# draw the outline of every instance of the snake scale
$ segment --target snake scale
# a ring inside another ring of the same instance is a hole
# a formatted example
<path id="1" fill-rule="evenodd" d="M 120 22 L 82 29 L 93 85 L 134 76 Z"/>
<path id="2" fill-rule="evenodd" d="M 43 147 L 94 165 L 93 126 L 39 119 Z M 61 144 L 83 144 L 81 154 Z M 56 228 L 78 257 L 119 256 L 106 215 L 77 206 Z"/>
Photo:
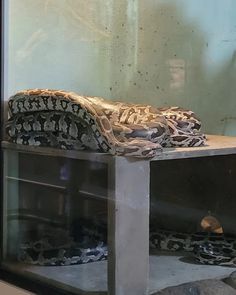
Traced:
<path id="1" fill-rule="evenodd" d="M 201 122 L 192 111 L 176 107 L 156 108 L 152 106 L 143 104 L 137 104 L 106 100 L 99 97 L 82 96 L 75 93 L 61 90 L 33 89 L 18 92 L 9 99 L 9 118 L 6 125 L 6 131 L 10 141 L 18 144 L 42 146 L 48 146 L 65 149 L 88 149 L 96 151 L 109 153 L 116 155 L 149 158 L 158 155 L 164 147 L 192 147 L 204 145 L 206 141 L 206 136 L 200 132 Z M 31 241 L 22 244 L 18 259 L 22 262 L 43 265 L 65 265 L 78 264 L 102 260 L 106 259 L 108 254 L 105 235 L 98 235 L 94 233 L 85 235 L 79 242 L 69 238 L 67 242 L 56 245 L 51 241 L 49 236 L 36 241 Z M 159 249 L 175 251 L 181 250 L 193 252 L 195 257 L 200 263 L 235 266 L 236 246 L 235 239 L 226 237 L 221 234 L 205 233 L 191 234 L 184 234 L 162 231 L 150 233 L 150 246 Z"/>
<path id="2" fill-rule="evenodd" d="M 102 152 L 108 152 L 114 155 L 130 156 L 146 158 L 153 157 L 161 152 L 163 147 L 176 147 L 199 146 L 204 144 L 206 140 L 205 134 L 200 134 L 201 122 L 192 111 L 182 109 L 178 107 L 158 108 L 149 105 L 120 102 L 115 102 L 96 97 L 83 96 L 72 92 L 68 92 L 60 90 L 36 89 L 22 91 L 17 93 L 9 99 L 9 119 L 6 126 L 6 130 L 10 141 L 20 144 L 57 147 L 67 149 L 89 149 Z"/>

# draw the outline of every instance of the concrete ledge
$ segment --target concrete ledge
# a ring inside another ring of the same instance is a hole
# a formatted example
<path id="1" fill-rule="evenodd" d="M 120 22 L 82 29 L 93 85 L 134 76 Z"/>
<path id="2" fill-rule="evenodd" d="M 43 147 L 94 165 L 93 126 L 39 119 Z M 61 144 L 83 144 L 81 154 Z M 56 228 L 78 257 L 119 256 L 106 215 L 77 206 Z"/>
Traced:
<path id="1" fill-rule="evenodd" d="M 163 290 L 156 293 L 154 294 L 157 295 L 236 295 L 236 290 L 231 287 L 223 282 L 219 280 L 205 280 L 201 281 L 198 281 L 184 284 L 174 287 L 169 287 Z"/>

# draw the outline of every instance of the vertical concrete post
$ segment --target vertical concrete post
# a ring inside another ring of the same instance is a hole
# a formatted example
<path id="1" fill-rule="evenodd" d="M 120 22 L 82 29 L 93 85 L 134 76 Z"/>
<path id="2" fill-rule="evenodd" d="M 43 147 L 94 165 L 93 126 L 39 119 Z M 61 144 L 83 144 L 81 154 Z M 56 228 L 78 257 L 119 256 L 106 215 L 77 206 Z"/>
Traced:
<path id="1" fill-rule="evenodd" d="M 146 160 L 141 160 L 122 157 L 112 157 L 109 166 L 109 184 L 108 207 L 108 241 L 109 247 L 108 270 L 108 295 L 144 295 L 148 294 L 149 262 L 149 186 L 150 161 Z"/>

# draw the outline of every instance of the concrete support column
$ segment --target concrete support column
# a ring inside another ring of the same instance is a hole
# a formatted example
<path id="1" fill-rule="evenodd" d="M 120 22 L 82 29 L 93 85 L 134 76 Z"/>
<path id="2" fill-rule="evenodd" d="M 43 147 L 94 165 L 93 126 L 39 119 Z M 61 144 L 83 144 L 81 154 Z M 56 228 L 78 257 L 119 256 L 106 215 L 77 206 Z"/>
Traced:
<path id="1" fill-rule="evenodd" d="M 109 172 L 108 225 L 108 241 L 109 247 L 108 270 L 108 295 L 144 295 L 148 294 L 149 262 L 149 183 L 150 163 L 149 161 L 119 157 L 113 157 L 109 164 Z"/>

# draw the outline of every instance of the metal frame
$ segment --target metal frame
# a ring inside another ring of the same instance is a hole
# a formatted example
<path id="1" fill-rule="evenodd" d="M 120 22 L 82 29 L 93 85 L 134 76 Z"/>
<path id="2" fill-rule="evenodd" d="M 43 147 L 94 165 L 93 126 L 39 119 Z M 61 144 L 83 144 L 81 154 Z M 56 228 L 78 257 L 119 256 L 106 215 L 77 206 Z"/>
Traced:
<path id="1" fill-rule="evenodd" d="M 3 109 L 2 104 L 2 99 L 4 96 L 4 52 L 3 48 L 4 40 L 4 18 L 3 14 L 4 8 L 4 0 L 0 0 L 0 20 L 1 24 L 0 33 L 0 54 L 1 58 L 0 59 L 0 66 L 1 68 L 0 73 L 1 97 L 1 103 L 0 107 L 1 113 L 1 125 L 3 122 L 2 123 L 3 118 L 2 113 Z M 2 135 L 0 139 L 2 140 Z M 1 132 L 2 134 L 2 131 Z"/>
<path id="2" fill-rule="evenodd" d="M 1 95 L 0 100 L 0 120 L 1 124 L 0 137 L 0 142 L 2 142 L 3 136 L 2 132 L 3 132 L 2 128 L 3 124 L 3 105 L 4 89 L 4 53 L 3 49 L 4 33 L 4 17 L 3 19 L 4 0 L 0 0 L 0 25 L 1 23 L 0 32 L 0 91 Z M 0 211 L 2 214 L 3 210 L 3 201 L 2 203 L 3 197 L 3 156 L 2 145 L 0 148 Z M 2 219 L 1 217 L 0 228 L 0 233 L 1 231 L 0 237 L 0 241 L 2 241 L 3 235 L 3 229 L 2 225 L 3 225 Z M 0 244 L 0 250 L 1 248 L 0 255 L 0 259 L 2 259 L 2 248 Z"/>

